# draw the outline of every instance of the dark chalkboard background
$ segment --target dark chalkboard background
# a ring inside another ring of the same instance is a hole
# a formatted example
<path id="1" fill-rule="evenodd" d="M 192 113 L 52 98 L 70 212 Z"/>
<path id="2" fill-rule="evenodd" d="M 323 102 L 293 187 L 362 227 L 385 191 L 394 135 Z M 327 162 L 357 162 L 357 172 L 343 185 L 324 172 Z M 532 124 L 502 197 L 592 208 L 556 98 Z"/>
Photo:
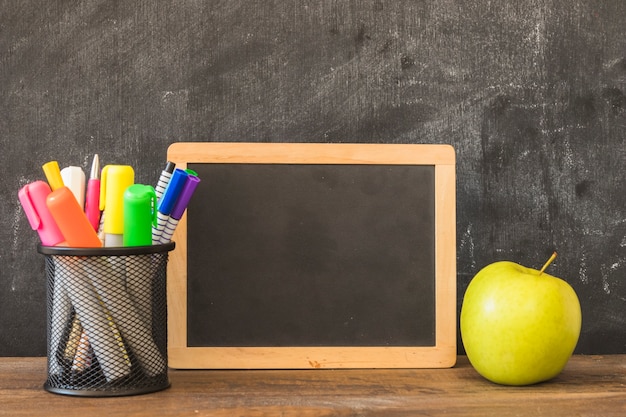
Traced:
<path id="1" fill-rule="evenodd" d="M 88 170 L 93 154 L 99 152 L 102 162 L 134 165 L 138 182 L 153 183 L 164 165 L 167 146 L 174 141 L 244 141 L 450 143 L 457 149 L 458 304 L 471 277 L 485 264 L 504 258 L 539 268 L 554 249 L 560 253 L 550 272 L 569 281 L 582 299 L 583 327 L 578 353 L 626 352 L 626 134 L 626 2 L 611 0 L 547 0 L 512 2 L 503 0 L 293 1 L 162 1 L 128 0 L 44 1 L 25 0 L 0 2 L 0 239 L 0 356 L 45 355 L 45 290 L 42 258 L 35 250 L 37 239 L 18 204 L 17 191 L 24 184 L 44 177 L 40 165 L 55 158 L 62 166 L 79 165 Z"/>

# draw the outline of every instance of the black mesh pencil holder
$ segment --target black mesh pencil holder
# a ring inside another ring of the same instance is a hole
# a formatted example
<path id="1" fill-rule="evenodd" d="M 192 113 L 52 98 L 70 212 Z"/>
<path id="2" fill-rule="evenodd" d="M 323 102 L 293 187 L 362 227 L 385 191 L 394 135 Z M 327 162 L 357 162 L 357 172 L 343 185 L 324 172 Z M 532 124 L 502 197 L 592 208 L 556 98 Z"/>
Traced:
<path id="1" fill-rule="evenodd" d="M 112 248 L 73 248 L 38 246 L 38 252 L 44 255 L 47 287 L 47 379 L 43 387 L 48 391 L 59 394 L 94 397 L 135 395 L 158 391 L 169 387 L 167 355 L 167 315 L 166 282 L 168 254 L 174 247 L 174 242 L 162 245 Z"/>

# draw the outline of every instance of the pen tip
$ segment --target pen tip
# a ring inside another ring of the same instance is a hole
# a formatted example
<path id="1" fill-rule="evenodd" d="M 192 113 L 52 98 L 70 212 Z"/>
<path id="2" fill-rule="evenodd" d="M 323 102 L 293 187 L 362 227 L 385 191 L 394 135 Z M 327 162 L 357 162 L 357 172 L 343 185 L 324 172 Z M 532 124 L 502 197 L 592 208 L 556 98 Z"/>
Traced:
<path id="1" fill-rule="evenodd" d="M 99 179 L 100 177 L 100 163 L 98 154 L 94 154 L 90 176 L 90 179 Z"/>

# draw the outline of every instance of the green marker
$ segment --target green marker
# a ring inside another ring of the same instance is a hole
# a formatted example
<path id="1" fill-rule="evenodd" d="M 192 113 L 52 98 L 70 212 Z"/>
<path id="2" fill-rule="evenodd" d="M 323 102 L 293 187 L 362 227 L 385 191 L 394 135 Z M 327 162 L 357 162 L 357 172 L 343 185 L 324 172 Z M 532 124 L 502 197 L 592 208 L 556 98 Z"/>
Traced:
<path id="1" fill-rule="evenodd" d="M 124 193 L 124 223 L 123 246 L 147 246 L 152 245 L 152 227 L 156 227 L 157 213 L 157 199 L 155 190 L 151 185 L 135 184 L 128 187 Z"/>
<path id="2" fill-rule="evenodd" d="M 152 284 L 159 265 L 152 262 L 151 256 L 143 255 L 131 255 L 126 258 L 126 289 L 135 311 L 120 305 L 120 311 L 127 310 L 131 313 L 137 312 L 136 319 L 132 319 L 131 323 L 137 327 L 138 332 L 133 332 L 132 336 L 137 337 L 136 341 L 143 340 L 139 345 L 135 345 L 132 350 L 135 354 L 139 353 L 138 359 L 145 373 L 151 377 L 165 373 L 167 368 L 165 359 L 157 349 L 152 338 Z M 124 193 L 124 223 L 123 246 L 152 246 L 152 230 L 157 224 L 157 199 L 155 190 L 151 185 L 135 184 L 128 187 Z M 125 315 L 130 321 L 132 316 Z"/>

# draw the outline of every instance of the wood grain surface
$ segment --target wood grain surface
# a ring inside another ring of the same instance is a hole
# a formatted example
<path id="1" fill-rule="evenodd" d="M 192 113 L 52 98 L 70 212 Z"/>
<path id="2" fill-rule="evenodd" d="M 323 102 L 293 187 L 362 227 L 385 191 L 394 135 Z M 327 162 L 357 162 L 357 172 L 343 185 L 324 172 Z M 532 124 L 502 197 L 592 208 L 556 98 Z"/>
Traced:
<path id="1" fill-rule="evenodd" d="M 201 370 L 169 371 L 171 387 L 163 391 L 139 396 L 108 398 L 79 398 L 48 393 L 41 388 L 45 377 L 45 358 L 0 358 L 0 416 L 62 416 L 67 417 L 91 415 L 149 417 L 164 416 L 393 416 L 546 416 L 623 416 L 626 412 L 626 355 L 592 356 L 575 355 L 563 372 L 551 381 L 528 387 L 509 387 L 493 384 L 479 376 L 464 357 L 459 357 L 457 366 L 450 369 L 428 370 L 246 370 L 216 371 Z"/>

